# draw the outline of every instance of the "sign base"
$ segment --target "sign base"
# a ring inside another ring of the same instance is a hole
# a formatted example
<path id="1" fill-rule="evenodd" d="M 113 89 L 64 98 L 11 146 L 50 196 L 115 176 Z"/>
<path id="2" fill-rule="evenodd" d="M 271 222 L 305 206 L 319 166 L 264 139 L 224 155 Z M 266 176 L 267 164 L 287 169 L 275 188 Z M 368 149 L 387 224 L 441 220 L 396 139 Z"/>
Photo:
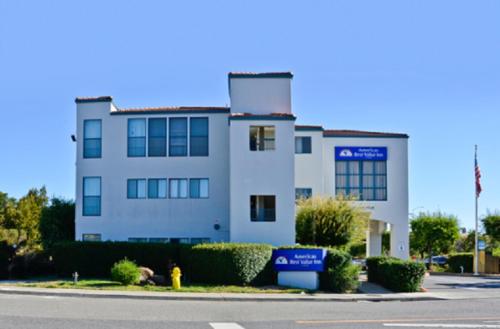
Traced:
<path id="1" fill-rule="evenodd" d="M 283 286 L 306 289 L 311 290 L 317 290 L 319 287 L 319 276 L 317 272 L 309 271 L 282 271 L 278 273 L 278 285 Z"/>

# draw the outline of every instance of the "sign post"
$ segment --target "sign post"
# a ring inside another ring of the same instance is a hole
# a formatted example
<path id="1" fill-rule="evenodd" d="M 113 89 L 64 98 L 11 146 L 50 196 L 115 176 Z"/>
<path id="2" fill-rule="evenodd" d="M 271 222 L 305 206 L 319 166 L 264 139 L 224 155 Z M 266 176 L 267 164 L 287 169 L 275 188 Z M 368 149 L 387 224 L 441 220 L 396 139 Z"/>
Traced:
<path id="1" fill-rule="evenodd" d="M 274 268 L 278 273 L 278 285 L 314 290 L 319 289 L 319 277 L 318 273 L 324 271 L 324 267 L 326 254 L 326 249 L 279 249 L 273 251 L 273 255 L 272 259 Z"/>

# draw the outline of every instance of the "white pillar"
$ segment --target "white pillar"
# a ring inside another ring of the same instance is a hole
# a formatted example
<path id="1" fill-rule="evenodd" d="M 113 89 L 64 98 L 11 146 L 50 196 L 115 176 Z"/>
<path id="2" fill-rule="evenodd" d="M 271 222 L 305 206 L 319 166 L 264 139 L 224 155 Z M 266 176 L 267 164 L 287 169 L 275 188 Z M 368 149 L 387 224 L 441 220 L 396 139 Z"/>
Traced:
<path id="1" fill-rule="evenodd" d="M 369 227 L 369 231 L 367 234 L 367 242 L 366 246 L 367 250 L 366 251 L 367 257 L 376 256 L 382 256 L 382 234 L 385 228 L 383 222 L 376 220 L 370 220 Z"/>
<path id="2" fill-rule="evenodd" d="M 396 224 L 391 224 L 390 254 L 394 257 L 400 258 L 405 260 L 409 258 L 409 230 L 408 223 L 402 220 L 402 223 Z"/>

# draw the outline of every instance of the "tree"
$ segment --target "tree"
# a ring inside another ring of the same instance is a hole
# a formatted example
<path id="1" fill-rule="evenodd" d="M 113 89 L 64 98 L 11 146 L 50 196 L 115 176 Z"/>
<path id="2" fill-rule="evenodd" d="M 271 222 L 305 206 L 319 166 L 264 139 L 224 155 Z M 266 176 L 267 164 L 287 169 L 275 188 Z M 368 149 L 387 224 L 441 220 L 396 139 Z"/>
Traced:
<path id="1" fill-rule="evenodd" d="M 73 201 L 59 198 L 52 198 L 49 206 L 43 209 L 40 220 L 40 230 L 42 243 L 44 247 L 50 247 L 54 243 L 60 241 L 74 240 L 75 236 L 75 205 Z"/>
<path id="2" fill-rule="evenodd" d="M 475 241 L 475 230 L 471 230 L 465 235 L 459 236 L 455 243 L 454 250 L 457 252 L 470 252 L 474 251 Z M 481 238 L 481 236 L 478 237 Z"/>
<path id="3" fill-rule="evenodd" d="M 500 242 L 500 213 L 495 213 L 493 214 L 489 214 L 485 217 L 482 219 L 483 225 L 485 229 L 486 234 L 488 235 L 493 242 Z"/>
<path id="4" fill-rule="evenodd" d="M 303 199 L 298 202 L 298 206 L 296 218 L 296 237 L 298 243 L 325 246 L 332 246 L 339 247 L 344 246 L 355 241 L 361 241 L 365 236 L 368 226 L 370 215 L 367 211 L 355 205 L 350 200 L 339 198 L 341 199 L 313 197 L 315 198 Z"/>
<path id="5" fill-rule="evenodd" d="M 39 224 L 43 208 L 47 206 L 48 200 L 45 186 L 40 189 L 33 188 L 29 190 L 26 196 L 20 198 L 17 205 L 18 219 L 18 228 L 26 232 L 27 240 L 27 245 L 32 248 L 40 242 L 40 237 Z"/>
<path id="6" fill-rule="evenodd" d="M 435 213 L 421 213 L 418 217 L 411 221 L 411 229 L 412 233 L 410 242 L 412 245 L 411 247 L 422 255 L 427 254 L 429 258 L 429 265 L 432 265 L 432 254 L 448 253 L 459 236 L 459 230 L 458 221 L 455 216 L 445 214 L 440 212 Z"/>

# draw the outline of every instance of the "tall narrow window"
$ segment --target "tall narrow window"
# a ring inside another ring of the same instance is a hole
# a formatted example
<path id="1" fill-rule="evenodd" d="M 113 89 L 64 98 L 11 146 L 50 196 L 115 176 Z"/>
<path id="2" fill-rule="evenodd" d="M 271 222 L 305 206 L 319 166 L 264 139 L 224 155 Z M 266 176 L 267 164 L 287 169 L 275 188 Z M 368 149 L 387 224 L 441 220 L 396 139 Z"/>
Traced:
<path id="1" fill-rule="evenodd" d="M 251 195 L 250 198 L 250 213 L 251 221 L 257 221 L 261 222 L 266 221 L 276 221 L 276 197 L 273 195 Z"/>
<path id="2" fill-rule="evenodd" d="M 250 136 L 249 134 L 250 142 L 250 150 L 254 151 L 258 151 L 275 150 L 275 126 L 250 126 Z"/>
<path id="3" fill-rule="evenodd" d="M 208 118 L 190 118 L 190 156 L 208 156 L 209 153 Z"/>
<path id="4" fill-rule="evenodd" d="M 386 161 L 377 161 L 363 160 L 361 161 L 336 161 L 335 168 L 336 173 L 335 186 L 337 195 L 351 196 L 363 201 L 383 201 L 387 200 L 387 166 Z"/>
<path id="5" fill-rule="evenodd" d="M 300 137 L 295 137 L 295 153 L 298 154 L 310 154 L 311 152 L 311 137 L 309 136 L 298 136 Z"/>
<path id="6" fill-rule="evenodd" d="M 187 118 L 169 118 L 169 156 L 187 156 Z"/>
<path id="7" fill-rule="evenodd" d="M 169 194 L 170 198 L 174 199 L 181 198 L 187 198 L 188 194 L 188 192 L 187 179 L 170 179 L 169 182 Z"/>
<path id="8" fill-rule="evenodd" d="M 150 118 L 148 121 L 148 156 L 153 157 L 161 157 L 166 156 L 166 118 Z"/>
<path id="9" fill-rule="evenodd" d="M 207 179 L 190 179 L 190 186 L 189 190 L 190 194 L 190 198 L 208 198 L 209 196 L 209 180 Z"/>
<path id="10" fill-rule="evenodd" d="M 161 198 L 166 198 L 167 194 L 167 186 L 166 179 L 149 179 L 148 182 L 148 198 L 154 198 L 152 199 Z"/>
<path id="11" fill-rule="evenodd" d="M 84 132 L 83 155 L 84 158 L 101 158 L 101 152 L 102 142 L 101 138 L 102 134 L 101 120 L 84 120 Z"/>
<path id="12" fill-rule="evenodd" d="M 128 157 L 144 157 L 146 154 L 146 119 L 128 119 Z"/>
<path id="13" fill-rule="evenodd" d="M 146 179 L 128 179 L 127 182 L 127 198 L 130 199 L 141 199 L 146 198 Z"/>
<path id="14" fill-rule="evenodd" d="M 101 216 L 101 177 L 83 177 L 83 216 Z"/>

